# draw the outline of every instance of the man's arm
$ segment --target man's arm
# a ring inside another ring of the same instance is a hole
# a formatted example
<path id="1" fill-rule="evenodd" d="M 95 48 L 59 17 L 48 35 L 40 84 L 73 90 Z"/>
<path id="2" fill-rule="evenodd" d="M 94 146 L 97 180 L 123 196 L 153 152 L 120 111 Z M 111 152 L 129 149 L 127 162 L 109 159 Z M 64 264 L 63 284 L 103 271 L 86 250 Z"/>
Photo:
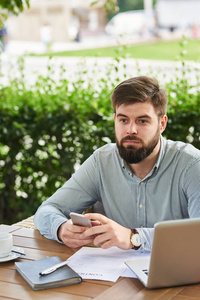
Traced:
<path id="1" fill-rule="evenodd" d="M 70 212 L 76 212 L 81 213 L 96 202 L 98 198 L 97 192 L 96 175 L 95 161 L 92 155 L 77 171 L 70 180 L 69 180 L 53 195 L 43 203 L 38 209 L 34 217 L 34 221 L 36 228 L 40 230 L 41 234 L 50 239 L 60 241 L 58 237 L 58 231 L 61 225 L 69 220 L 69 216 Z"/>
<path id="2" fill-rule="evenodd" d="M 200 217 L 200 160 L 194 158 L 193 162 L 188 163 L 186 168 L 183 171 L 181 175 L 180 182 L 179 190 L 180 194 L 180 202 L 182 197 L 183 197 L 183 201 L 187 200 L 188 206 L 188 214 L 190 218 L 195 218 Z M 142 247 L 145 251 L 151 251 L 154 229 L 152 228 L 136 228 L 140 236 Z"/>
<path id="3" fill-rule="evenodd" d="M 188 205 L 188 209 L 189 217 L 192 218 L 199 218 L 200 216 L 200 161 L 195 162 L 197 163 L 192 163 L 192 165 L 188 166 L 183 175 L 183 182 L 182 186 L 183 192 L 187 199 Z"/>
<path id="4" fill-rule="evenodd" d="M 144 251 L 151 251 L 152 245 L 153 240 L 154 228 L 136 228 L 136 229 L 138 232 L 140 236 L 141 246 L 141 250 Z"/>

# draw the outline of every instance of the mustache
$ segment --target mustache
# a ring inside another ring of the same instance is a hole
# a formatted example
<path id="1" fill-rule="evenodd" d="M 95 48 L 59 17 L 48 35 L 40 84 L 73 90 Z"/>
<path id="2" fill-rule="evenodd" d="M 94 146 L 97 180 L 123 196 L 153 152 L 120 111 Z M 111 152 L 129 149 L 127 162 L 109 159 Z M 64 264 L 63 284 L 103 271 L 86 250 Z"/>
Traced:
<path id="1" fill-rule="evenodd" d="M 139 137 L 133 136 L 127 136 L 123 138 L 122 137 L 121 143 L 123 143 L 125 141 L 129 140 L 133 140 L 141 142 L 141 139 L 137 138 Z"/>

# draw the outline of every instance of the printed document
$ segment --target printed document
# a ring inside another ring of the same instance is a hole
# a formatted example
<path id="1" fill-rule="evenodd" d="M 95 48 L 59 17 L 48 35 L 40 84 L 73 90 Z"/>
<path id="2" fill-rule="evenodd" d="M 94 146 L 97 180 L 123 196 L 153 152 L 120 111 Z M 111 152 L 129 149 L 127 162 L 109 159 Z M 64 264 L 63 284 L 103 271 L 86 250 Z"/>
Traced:
<path id="1" fill-rule="evenodd" d="M 135 274 L 126 266 L 125 261 L 132 259 L 137 259 L 138 256 L 149 256 L 151 252 L 146 252 L 144 253 L 138 250 L 137 251 L 131 250 L 122 250 L 116 247 L 111 247 L 113 248 L 106 249 L 91 247 L 83 247 L 73 255 L 67 260 L 69 266 L 76 272 L 84 279 L 92 279 L 109 281 L 116 282 L 120 276 L 125 277 L 129 277 L 136 278 Z"/>

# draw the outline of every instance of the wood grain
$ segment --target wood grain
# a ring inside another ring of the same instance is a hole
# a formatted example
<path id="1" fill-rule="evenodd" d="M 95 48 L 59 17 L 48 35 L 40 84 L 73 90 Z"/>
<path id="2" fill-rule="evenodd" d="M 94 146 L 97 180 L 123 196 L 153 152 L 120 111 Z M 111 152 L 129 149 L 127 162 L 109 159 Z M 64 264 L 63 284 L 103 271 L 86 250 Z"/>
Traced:
<path id="1" fill-rule="evenodd" d="M 135 278 L 121 278 L 115 283 L 106 281 L 90 280 L 83 280 L 82 284 L 56 288 L 40 291 L 33 291 L 15 269 L 14 261 L 8 261 L 10 262 L 0 263 L 0 300 L 6 299 L 35 300 L 46 299 L 85 300 L 165 300 L 195 300 L 200 299 L 200 284 L 193 285 L 151 290 L 145 288 L 139 280 Z M 23 248 L 26 254 L 27 255 L 17 259 L 17 261 L 21 261 L 41 259 L 47 256 L 58 256 L 63 260 L 67 259 L 79 249 L 71 249 L 55 241 L 48 240 L 41 235 L 38 230 L 23 228 L 15 226 L 0 225 L 0 231 L 9 232 L 13 233 L 14 245 Z"/>

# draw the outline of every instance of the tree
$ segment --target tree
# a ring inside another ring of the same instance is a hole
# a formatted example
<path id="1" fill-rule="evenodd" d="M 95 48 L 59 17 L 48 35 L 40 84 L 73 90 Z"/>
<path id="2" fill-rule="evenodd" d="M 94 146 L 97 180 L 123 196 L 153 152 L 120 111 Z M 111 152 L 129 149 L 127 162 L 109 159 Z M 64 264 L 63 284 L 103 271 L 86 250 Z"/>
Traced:
<path id="1" fill-rule="evenodd" d="M 121 12 L 125 11 L 134 10 L 139 10 L 144 9 L 144 0 L 106 0 L 104 3 L 104 8 L 107 14 L 109 15 L 113 15 L 119 11 Z M 92 2 L 91 5 L 95 5 L 97 3 L 102 1 L 100 0 L 96 0 Z M 156 1 L 157 0 L 153 0 L 153 5 L 155 5 Z"/>
<path id="2" fill-rule="evenodd" d="M 30 5 L 30 0 L 0 0 L 0 6 L 4 11 L 4 9 L 8 12 L 14 13 L 16 15 L 23 11 L 23 10 L 25 6 L 25 4 L 28 8 Z"/>
<path id="3" fill-rule="evenodd" d="M 119 5 L 120 12 L 132 10 L 138 10 L 143 9 L 144 5 L 143 4 L 143 0 L 134 0 L 136 1 L 128 0 L 118 0 L 118 7 Z"/>

